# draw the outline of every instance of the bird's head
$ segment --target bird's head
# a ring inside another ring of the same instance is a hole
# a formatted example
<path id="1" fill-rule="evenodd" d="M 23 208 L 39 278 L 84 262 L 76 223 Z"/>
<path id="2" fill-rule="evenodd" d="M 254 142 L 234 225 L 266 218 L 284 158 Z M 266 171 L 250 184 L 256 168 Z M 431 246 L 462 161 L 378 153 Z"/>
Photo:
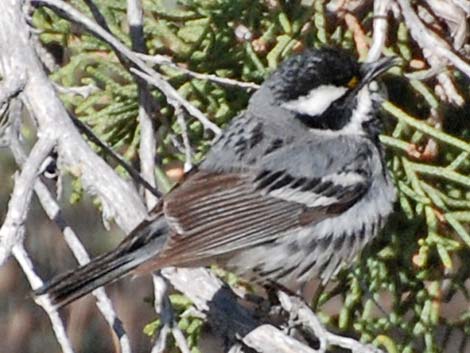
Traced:
<path id="1" fill-rule="evenodd" d="M 343 50 L 332 48 L 317 49 L 305 51 L 286 60 L 265 82 L 262 87 L 270 92 L 272 103 L 292 113 L 310 128 L 337 130 L 363 127 L 372 119 L 376 119 L 373 113 L 374 107 L 370 90 L 370 83 L 379 76 L 397 63 L 394 58 L 383 58 L 375 62 L 359 64 L 353 56 Z"/>

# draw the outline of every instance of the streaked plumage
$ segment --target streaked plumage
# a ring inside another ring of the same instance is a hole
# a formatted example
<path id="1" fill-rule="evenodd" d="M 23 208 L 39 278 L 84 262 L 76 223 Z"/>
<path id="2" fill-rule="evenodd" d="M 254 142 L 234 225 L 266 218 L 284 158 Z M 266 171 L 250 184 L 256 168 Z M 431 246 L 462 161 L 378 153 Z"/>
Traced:
<path id="1" fill-rule="evenodd" d="M 48 293 L 56 305 L 61 306 L 131 271 L 140 273 L 168 266 L 199 266 L 216 262 L 238 274 L 259 280 L 270 279 L 292 288 L 297 287 L 318 274 L 325 282 L 344 264 L 349 263 L 378 232 L 392 209 L 396 193 L 384 165 L 381 147 L 378 141 L 378 127 L 375 106 L 367 85 L 374 78 L 390 66 L 390 61 L 383 60 L 366 70 L 348 55 L 333 49 L 322 49 L 301 54 L 290 59 L 266 81 L 253 96 L 246 111 L 232 122 L 214 144 L 202 164 L 187 174 L 182 182 L 161 200 L 148 219 L 136 228 L 115 250 L 96 259 L 82 268 L 56 278 L 37 291 L 38 295 Z"/>

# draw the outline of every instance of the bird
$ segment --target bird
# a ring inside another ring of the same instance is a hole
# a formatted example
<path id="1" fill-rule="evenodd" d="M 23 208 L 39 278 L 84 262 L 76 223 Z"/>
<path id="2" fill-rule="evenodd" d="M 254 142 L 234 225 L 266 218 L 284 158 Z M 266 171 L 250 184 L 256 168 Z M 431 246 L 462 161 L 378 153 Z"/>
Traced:
<path id="1" fill-rule="evenodd" d="M 58 275 L 34 292 L 36 297 L 47 295 L 55 308 L 60 308 L 98 288 L 129 274 L 139 275 L 167 267 L 196 267 L 216 264 L 244 278 L 262 283 L 273 282 L 294 291 L 316 277 L 325 283 L 353 261 L 365 246 L 379 233 L 393 209 L 396 193 L 392 178 L 385 164 L 383 147 L 378 139 L 383 126 L 378 115 L 380 96 L 373 84 L 377 78 L 397 64 L 396 58 L 384 57 L 373 62 L 361 63 L 350 53 L 338 48 L 324 47 L 316 49 L 308 49 L 287 59 L 268 77 L 251 97 L 246 110 L 233 119 L 216 139 L 202 162 L 185 174 L 181 181 L 163 197 L 149 214 L 114 250 L 100 255 L 84 266 Z"/>

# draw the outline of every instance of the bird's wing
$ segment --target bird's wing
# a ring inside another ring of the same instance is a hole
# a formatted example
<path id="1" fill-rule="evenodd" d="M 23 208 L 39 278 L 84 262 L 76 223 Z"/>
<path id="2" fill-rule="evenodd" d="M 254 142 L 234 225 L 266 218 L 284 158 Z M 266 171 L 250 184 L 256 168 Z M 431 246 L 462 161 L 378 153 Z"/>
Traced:
<path id="1" fill-rule="evenodd" d="M 166 197 L 164 203 L 164 214 L 174 232 L 170 237 L 163 251 L 159 254 L 158 262 L 176 265 L 182 265 L 194 263 L 205 259 L 220 256 L 252 246 L 270 242 L 292 230 L 315 223 L 348 209 L 364 193 L 368 186 L 365 177 L 361 177 L 360 173 L 342 171 L 316 178 L 293 176 L 284 171 L 234 172 L 216 172 L 203 170 L 195 173 Z"/>

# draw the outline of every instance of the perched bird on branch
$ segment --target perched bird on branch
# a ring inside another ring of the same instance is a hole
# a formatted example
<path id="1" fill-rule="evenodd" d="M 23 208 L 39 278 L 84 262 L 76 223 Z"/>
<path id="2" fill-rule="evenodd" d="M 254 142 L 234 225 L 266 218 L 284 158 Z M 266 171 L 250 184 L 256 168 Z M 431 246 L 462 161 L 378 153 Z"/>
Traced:
<path id="1" fill-rule="evenodd" d="M 295 290 L 316 275 L 325 282 L 359 253 L 361 249 L 377 235 L 391 211 L 395 196 L 395 190 L 385 166 L 382 149 L 378 137 L 381 127 L 377 114 L 378 96 L 371 88 L 371 82 L 397 62 L 387 57 L 372 63 L 360 64 L 350 55 L 338 49 L 325 48 L 316 50 L 308 50 L 287 60 L 267 79 L 252 97 L 246 110 L 234 119 L 213 145 L 203 162 L 188 173 L 176 187 L 163 197 L 147 218 L 113 250 L 94 259 L 89 264 L 58 276 L 36 291 L 36 296 L 48 294 L 55 307 L 61 307 L 92 291 L 129 273 L 145 273 L 168 266 L 191 267 L 215 263 L 246 278 L 258 281 L 273 281 Z"/>

